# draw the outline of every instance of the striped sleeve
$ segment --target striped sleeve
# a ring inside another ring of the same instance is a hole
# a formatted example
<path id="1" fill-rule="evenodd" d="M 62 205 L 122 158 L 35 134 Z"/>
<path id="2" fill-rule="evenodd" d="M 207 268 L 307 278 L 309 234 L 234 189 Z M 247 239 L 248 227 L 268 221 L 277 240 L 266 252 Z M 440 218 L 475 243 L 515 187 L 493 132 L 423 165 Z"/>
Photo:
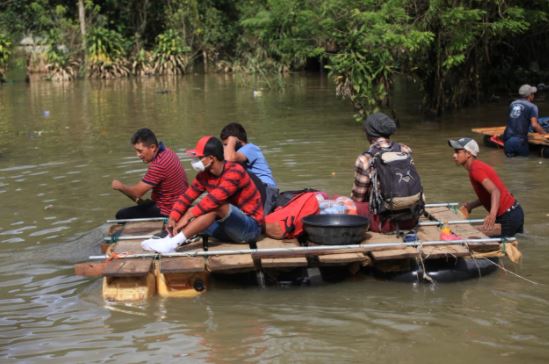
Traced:
<path id="1" fill-rule="evenodd" d="M 193 216 L 200 216 L 216 209 L 222 205 L 228 203 L 230 198 L 236 193 L 240 186 L 240 181 L 244 176 L 244 170 L 242 169 L 231 168 L 233 164 L 226 164 L 227 167 L 224 171 L 220 179 L 221 179 L 218 185 L 210 189 L 209 190 L 207 195 L 197 204 L 191 209 Z"/>
<path id="2" fill-rule="evenodd" d="M 372 158 L 369 154 L 365 153 L 358 156 L 355 162 L 355 168 L 354 181 L 351 196 L 353 200 L 360 202 L 368 201 L 369 195 L 370 186 L 371 162 Z"/>
<path id="3" fill-rule="evenodd" d="M 185 191 L 182 195 L 180 195 L 176 202 L 175 202 L 169 215 L 169 217 L 175 221 L 178 221 L 191 205 L 195 199 L 199 197 L 205 190 L 204 186 L 200 181 L 197 176 L 193 181 L 191 185 Z"/>

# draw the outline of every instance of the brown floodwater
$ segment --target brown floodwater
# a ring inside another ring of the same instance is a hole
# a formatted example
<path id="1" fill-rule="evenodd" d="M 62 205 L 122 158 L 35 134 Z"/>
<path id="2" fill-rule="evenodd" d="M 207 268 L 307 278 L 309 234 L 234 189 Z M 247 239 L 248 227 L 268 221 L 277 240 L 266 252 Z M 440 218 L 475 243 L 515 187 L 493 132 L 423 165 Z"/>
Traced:
<path id="1" fill-rule="evenodd" d="M 143 303 L 107 303 L 101 299 L 101 280 L 73 276 L 72 264 L 97 253 L 105 221 L 130 200 L 109 188 L 113 177 L 131 183 L 141 178 L 147 166 L 135 157 L 128 139 L 140 127 L 151 127 L 166 144 L 178 152 L 190 177 L 194 175 L 184 153 L 201 135 L 217 134 L 228 121 L 241 121 L 248 130 L 250 141 L 262 147 L 283 190 L 313 187 L 332 193 L 349 194 L 355 157 L 367 147 L 360 125 L 353 121 L 351 105 L 336 98 L 333 85 L 324 77 L 300 75 L 289 77 L 284 92 L 264 90 L 259 97 L 232 77 L 191 75 L 178 79 L 117 80 L 112 82 L 37 83 L 11 83 L 0 86 L 0 358 L 2 362 L 134 363 L 139 362 L 317 362 L 482 363 L 548 362 L 549 358 L 549 206 L 549 159 L 529 158 L 506 159 L 500 150 L 481 147 L 481 158 L 494 166 L 526 211 L 525 234 L 519 236 L 524 261 L 517 265 L 504 261 L 507 269 L 481 279 L 451 284 L 425 285 L 400 284 L 363 277 L 334 284 L 262 289 L 233 282 L 218 283 L 203 296 L 192 300 L 155 298 Z M 464 168 L 454 166 L 446 141 L 448 137 L 473 136 L 470 128 L 504 124 L 508 99 L 462 110 L 437 119 L 426 119 L 419 111 L 418 92 L 410 85 L 396 90 L 396 107 L 402 125 L 393 139 L 411 145 L 429 202 L 464 201 L 474 197 Z M 538 106 L 547 113 L 549 102 L 539 99 Z"/>

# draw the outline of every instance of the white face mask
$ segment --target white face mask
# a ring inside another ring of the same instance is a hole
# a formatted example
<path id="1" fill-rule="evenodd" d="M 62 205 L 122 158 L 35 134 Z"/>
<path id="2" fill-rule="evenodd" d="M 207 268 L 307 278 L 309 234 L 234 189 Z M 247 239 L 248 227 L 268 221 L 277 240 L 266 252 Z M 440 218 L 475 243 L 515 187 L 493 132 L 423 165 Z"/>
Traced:
<path id="1" fill-rule="evenodd" d="M 202 172 L 206 170 L 206 168 L 210 165 L 206 166 L 204 165 L 201 159 L 196 158 L 191 161 L 192 168 L 196 171 L 198 172 Z"/>

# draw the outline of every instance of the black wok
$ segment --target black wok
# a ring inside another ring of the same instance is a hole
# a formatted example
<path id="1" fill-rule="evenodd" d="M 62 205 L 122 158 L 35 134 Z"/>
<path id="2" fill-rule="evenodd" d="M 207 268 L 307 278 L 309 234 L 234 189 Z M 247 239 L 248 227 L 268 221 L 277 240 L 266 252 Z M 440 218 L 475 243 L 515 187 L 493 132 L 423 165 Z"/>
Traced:
<path id="1" fill-rule="evenodd" d="M 369 226 L 369 220 L 365 217 L 354 215 L 325 214 L 327 215 L 310 215 L 303 218 L 304 229 L 307 234 L 310 241 L 320 244 L 332 245 L 357 244 L 365 240 L 367 231 Z"/>

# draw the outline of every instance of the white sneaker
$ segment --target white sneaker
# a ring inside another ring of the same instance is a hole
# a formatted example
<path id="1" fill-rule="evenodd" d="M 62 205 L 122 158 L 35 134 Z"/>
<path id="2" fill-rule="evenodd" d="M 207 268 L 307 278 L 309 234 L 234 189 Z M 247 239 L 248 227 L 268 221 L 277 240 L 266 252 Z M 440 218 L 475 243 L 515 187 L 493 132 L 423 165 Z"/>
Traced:
<path id="1" fill-rule="evenodd" d="M 167 237 L 159 239 L 155 238 L 145 240 L 141 243 L 141 247 L 145 250 L 149 251 L 153 251 L 161 254 L 165 254 L 175 252 L 177 248 L 180 244 L 186 240 L 186 239 L 182 233 L 180 233 L 173 237 Z"/>

